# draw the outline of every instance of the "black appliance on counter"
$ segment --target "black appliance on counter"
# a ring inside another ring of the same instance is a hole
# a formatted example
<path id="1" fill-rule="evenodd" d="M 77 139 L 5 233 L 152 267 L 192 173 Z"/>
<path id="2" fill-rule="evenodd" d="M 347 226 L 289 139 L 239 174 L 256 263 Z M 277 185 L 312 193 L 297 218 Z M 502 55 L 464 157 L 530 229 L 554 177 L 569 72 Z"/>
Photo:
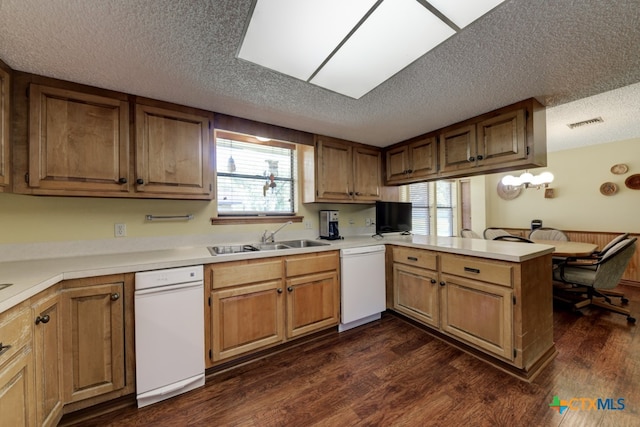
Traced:
<path id="1" fill-rule="evenodd" d="M 339 216 L 339 211 L 331 210 L 322 210 L 319 212 L 320 218 L 320 239 L 334 240 L 341 239 L 339 232 L 338 226 Z"/>

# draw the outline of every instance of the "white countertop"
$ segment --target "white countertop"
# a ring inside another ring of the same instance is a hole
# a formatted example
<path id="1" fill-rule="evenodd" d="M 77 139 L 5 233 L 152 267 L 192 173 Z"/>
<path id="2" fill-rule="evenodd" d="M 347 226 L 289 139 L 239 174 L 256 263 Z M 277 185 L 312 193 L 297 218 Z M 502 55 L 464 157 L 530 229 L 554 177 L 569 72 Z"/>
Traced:
<path id="1" fill-rule="evenodd" d="M 0 290 L 0 313 L 35 295 L 62 280 L 176 267 L 201 264 L 209 264 L 244 259 L 261 258 L 314 252 L 380 244 L 392 244 L 513 262 L 520 262 L 553 252 L 553 246 L 537 244 L 528 244 L 516 242 L 501 242 L 479 239 L 466 239 L 455 237 L 417 236 L 387 235 L 383 238 L 363 237 L 351 237 L 335 241 L 324 241 L 330 245 L 287 250 L 251 252 L 212 256 L 206 246 L 179 247 L 174 249 L 128 252 L 113 254 L 53 258 L 5 262 L 0 262 L 0 284 L 11 283 L 9 287 Z"/>

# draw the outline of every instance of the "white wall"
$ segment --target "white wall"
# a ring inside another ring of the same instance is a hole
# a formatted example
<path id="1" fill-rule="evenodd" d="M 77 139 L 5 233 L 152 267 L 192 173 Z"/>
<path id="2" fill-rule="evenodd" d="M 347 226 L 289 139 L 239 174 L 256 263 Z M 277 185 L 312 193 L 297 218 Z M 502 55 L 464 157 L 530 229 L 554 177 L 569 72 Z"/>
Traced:
<path id="1" fill-rule="evenodd" d="M 529 228 L 532 219 L 542 219 L 545 226 L 567 230 L 617 232 L 640 232 L 640 190 L 633 190 L 626 187 L 624 181 L 629 175 L 640 173 L 640 138 L 550 153 L 548 153 L 548 167 L 529 170 L 535 174 L 548 170 L 554 174 L 555 179 L 550 188 L 554 189 L 555 197 L 551 199 L 544 199 L 544 190 L 526 189 L 516 199 L 505 201 L 499 197 L 496 190 L 498 182 L 506 173 L 487 175 L 486 180 L 486 226 L 513 228 Z M 600 185 L 606 182 L 614 182 L 618 187 L 618 192 L 610 197 L 600 194 Z M 612 166 L 619 163 L 628 164 L 629 172 L 623 175 L 614 175 L 610 170 Z M 514 176 L 520 172 L 511 172 Z"/>

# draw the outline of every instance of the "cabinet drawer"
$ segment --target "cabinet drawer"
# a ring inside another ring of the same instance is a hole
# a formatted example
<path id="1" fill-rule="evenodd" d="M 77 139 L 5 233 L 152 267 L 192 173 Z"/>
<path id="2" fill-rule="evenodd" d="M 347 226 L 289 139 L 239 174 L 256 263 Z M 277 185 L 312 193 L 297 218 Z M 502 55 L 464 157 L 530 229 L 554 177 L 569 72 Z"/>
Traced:
<path id="1" fill-rule="evenodd" d="M 31 319 L 30 310 L 26 309 L 13 309 L 0 315 L 0 342 L 3 346 L 0 352 L 0 367 L 9 360 L 31 341 Z"/>
<path id="2" fill-rule="evenodd" d="M 339 266 L 339 258 L 337 250 L 331 252 L 313 253 L 313 254 L 293 256 L 286 259 L 285 262 L 285 266 L 286 276 L 289 277 L 326 271 L 337 270 Z"/>
<path id="3" fill-rule="evenodd" d="M 397 263 L 401 263 L 405 264 L 433 270 L 437 270 L 437 254 L 429 251 L 412 248 L 400 247 L 393 247 L 393 261 Z"/>
<path id="4" fill-rule="evenodd" d="M 441 267 L 443 273 L 450 274 L 500 285 L 508 287 L 512 287 L 513 266 L 508 263 L 504 263 L 499 261 L 489 261 L 471 257 L 442 254 Z"/>
<path id="5" fill-rule="evenodd" d="M 280 258 L 269 258 L 271 259 L 247 260 L 216 264 L 212 265 L 212 289 L 217 289 L 227 287 L 266 281 L 280 279 L 282 278 L 282 262 Z"/>

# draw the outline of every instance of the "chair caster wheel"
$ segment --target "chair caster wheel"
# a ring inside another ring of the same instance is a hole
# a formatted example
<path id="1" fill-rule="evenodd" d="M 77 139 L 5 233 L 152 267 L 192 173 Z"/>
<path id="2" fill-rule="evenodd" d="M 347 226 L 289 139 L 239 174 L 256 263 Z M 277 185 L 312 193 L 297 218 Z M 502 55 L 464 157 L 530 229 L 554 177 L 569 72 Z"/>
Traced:
<path id="1" fill-rule="evenodd" d="M 626 298 L 621 298 L 621 303 L 624 304 L 628 304 L 629 302 L 630 301 Z"/>
<path id="2" fill-rule="evenodd" d="M 634 324 L 636 323 L 636 319 L 633 317 L 629 316 L 628 318 L 627 316 L 627 322 Z"/>

